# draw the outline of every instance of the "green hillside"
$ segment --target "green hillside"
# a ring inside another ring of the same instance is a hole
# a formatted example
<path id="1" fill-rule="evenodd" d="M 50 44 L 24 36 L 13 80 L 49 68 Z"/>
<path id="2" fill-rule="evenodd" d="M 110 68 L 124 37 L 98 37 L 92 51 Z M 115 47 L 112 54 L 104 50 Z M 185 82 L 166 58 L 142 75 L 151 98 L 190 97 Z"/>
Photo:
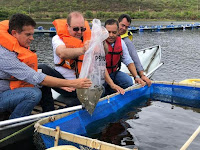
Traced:
<path id="1" fill-rule="evenodd" d="M 0 0 L 0 18 L 2 19 L 9 18 L 9 16 L 15 13 L 24 13 L 28 14 L 34 18 L 43 19 L 47 18 L 51 19 L 67 17 L 68 13 L 72 11 L 80 11 L 84 13 L 85 17 L 89 19 L 94 17 L 103 18 L 116 18 L 122 13 L 127 13 L 134 19 L 163 19 L 186 20 L 195 20 L 200 19 L 200 1 L 198 0 Z"/>

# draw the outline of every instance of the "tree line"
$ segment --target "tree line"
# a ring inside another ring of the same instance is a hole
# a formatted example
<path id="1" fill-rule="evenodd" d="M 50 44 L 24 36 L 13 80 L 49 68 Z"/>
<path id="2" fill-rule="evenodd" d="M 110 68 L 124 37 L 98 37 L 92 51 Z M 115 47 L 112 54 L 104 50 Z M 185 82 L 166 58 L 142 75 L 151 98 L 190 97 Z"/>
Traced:
<path id="1" fill-rule="evenodd" d="M 157 19 L 162 20 L 166 19 L 181 20 L 199 20 L 200 18 L 199 0 L 149 0 L 92 0 L 38 0 L 0 0 L 0 19 L 8 19 L 12 14 L 17 13 L 22 13 L 27 14 L 36 19 L 49 19 L 66 18 L 70 11 L 79 11 L 83 13 L 87 19 L 97 18 L 101 19 L 112 18 L 118 18 L 119 14 L 126 13 L 130 15 L 132 19 Z"/>

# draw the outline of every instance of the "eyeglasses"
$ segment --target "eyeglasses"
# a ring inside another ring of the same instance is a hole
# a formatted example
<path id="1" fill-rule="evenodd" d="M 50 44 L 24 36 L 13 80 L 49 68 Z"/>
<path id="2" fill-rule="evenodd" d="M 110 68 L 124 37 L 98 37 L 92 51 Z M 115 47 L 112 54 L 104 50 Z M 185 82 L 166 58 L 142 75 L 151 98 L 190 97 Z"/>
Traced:
<path id="1" fill-rule="evenodd" d="M 86 31 L 86 28 L 82 27 L 73 27 L 73 31 L 78 32 L 80 29 L 81 31 L 82 32 Z"/>

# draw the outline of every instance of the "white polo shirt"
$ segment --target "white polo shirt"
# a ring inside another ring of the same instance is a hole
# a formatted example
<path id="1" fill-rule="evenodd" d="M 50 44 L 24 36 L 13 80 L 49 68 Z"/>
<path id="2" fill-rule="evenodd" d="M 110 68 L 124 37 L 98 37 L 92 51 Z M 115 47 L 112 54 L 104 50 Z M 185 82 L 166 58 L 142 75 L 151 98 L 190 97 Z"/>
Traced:
<path id="1" fill-rule="evenodd" d="M 56 48 L 61 45 L 65 45 L 63 41 L 62 40 L 58 35 L 55 35 L 52 39 L 53 54 L 54 56 L 54 64 L 59 64 L 61 60 L 58 56 L 57 54 L 56 56 Z M 69 69 L 59 66 L 55 66 L 55 70 L 59 72 L 65 79 L 70 79 L 68 80 L 76 79 L 75 71 L 73 69 Z"/>

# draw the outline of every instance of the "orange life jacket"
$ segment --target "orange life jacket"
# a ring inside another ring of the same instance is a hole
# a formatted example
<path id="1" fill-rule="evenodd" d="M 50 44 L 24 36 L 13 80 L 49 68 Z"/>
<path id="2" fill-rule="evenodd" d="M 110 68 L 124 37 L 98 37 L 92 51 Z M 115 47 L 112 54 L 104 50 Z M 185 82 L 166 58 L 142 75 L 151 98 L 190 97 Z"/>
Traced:
<path id="1" fill-rule="evenodd" d="M 57 34 L 63 41 L 65 44 L 67 48 L 79 48 L 84 46 L 84 42 L 91 39 L 91 32 L 90 27 L 87 21 L 85 21 L 85 23 L 86 31 L 84 31 L 83 36 L 83 41 L 74 37 L 70 36 L 68 29 L 67 20 L 65 19 L 57 19 L 53 21 L 53 25 L 55 26 Z M 59 64 L 56 64 L 57 66 L 61 66 L 70 69 L 74 69 L 76 74 L 76 77 L 78 77 L 80 73 L 83 59 L 84 57 L 84 55 L 82 55 L 75 59 L 73 59 L 61 60 Z"/>
<path id="2" fill-rule="evenodd" d="M 9 21 L 7 20 L 0 22 L 0 45 L 9 50 L 17 53 L 18 54 L 17 57 L 20 61 L 26 64 L 30 67 L 37 71 L 38 65 L 37 59 L 37 55 L 28 49 L 25 48 L 20 46 L 19 43 L 16 38 L 9 34 L 8 31 L 9 25 Z M 27 82 L 15 79 L 12 81 L 14 77 L 11 77 L 10 82 L 10 88 L 13 89 L 21 87 L 33 87 L 34 85 L 27 83 Z"/>
<path id="3" fill-rule="evenodd" d="M 108 54 L 106 56 L 106 66 L 109 74 L 115 72 L 119 69 L 120 69 L 121 65 L 121 60 L 123 52 L 122 51 L 121 39 L 120 37 L 116 37 L 118 38 L 116 39 L 114 47 L 112 47 L 110 43 L 107 42 L 108 46 Z"/>

